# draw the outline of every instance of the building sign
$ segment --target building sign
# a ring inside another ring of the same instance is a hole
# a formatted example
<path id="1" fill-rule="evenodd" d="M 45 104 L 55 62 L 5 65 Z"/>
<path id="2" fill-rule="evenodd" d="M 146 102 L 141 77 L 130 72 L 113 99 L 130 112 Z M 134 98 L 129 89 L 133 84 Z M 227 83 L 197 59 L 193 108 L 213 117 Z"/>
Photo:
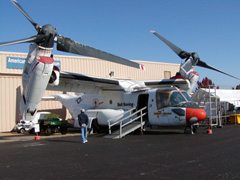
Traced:
<path id="1" fill-rule="evenodd" d="M 7 68 L 10 69 L 22 69 L 24 68 L 25 58 L 13 57 L 11 57 L 7 56 L 6 58 L 7 64 Z M 54 66 L 59 67 L 57 68 L 61 69 L 61 62 L 56 60 L 54 60 Z"/>
<path id="2" fill-rule="evenodd" d="M 12 69 L 23 69 L 25 61 L 25 58 L 10 57 L 7 57 L 7 68 Z"/>

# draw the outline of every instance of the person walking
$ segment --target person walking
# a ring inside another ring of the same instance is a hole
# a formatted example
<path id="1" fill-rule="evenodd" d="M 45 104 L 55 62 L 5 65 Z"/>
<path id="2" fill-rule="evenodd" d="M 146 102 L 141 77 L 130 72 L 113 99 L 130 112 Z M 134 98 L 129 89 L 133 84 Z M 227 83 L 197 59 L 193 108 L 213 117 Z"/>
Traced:
<path id="1" fill-rule="evenodd" d="M 85 115 L 85 110 L 83 109 L 81 109 L 81 113 L 78 115 L 78 119 L 80 127 L 82 140 L 82 143 L 84 143 L 88 142 L 87 138 L 87 134 L 88 126 L 89 119 L 87 115 L 86 113 Z"/>

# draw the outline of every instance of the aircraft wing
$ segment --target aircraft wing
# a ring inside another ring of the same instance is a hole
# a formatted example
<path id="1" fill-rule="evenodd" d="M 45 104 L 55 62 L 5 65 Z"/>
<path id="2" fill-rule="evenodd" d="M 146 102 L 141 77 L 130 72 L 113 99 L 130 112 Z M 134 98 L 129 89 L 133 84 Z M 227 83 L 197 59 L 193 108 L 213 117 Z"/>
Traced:
<path id="1" fill-rule="evenodd" d="M 148 80 L 144 81 L 144 83 L 147 87 L 154 88 L 166 87 L 175 86 L 179 88 L 184 89 L 188 87 L 189 86 L 189 82 L 184 79 L 164 79 L 160 80 Z"/>
<path id="2" fill-rule="evenodd" d="M 65 72 L 60 72 L 60 81 L 58 86 L 54 86 L 48 85 L 47 90 L 59 91 L 68 92 L 84 93 L 93 94 L 98 94 L 100 90 L 109 90 L 126 91 L 127 87 L 132 85 L 133 81 L 134 82 L 137 84 L 141 85 L 140 89 L 153 88 L 167 87 L 176 86 L 179 88 L 184 89 L 188 89 L 189 83 L 187 80 L 183 79 L 168 79 L 156 80 L 134 81 L 129 80 L 127 81 L 108 78 L 97 77 L 95 76 L 90 76 L 81 74 Z M 131 81 L 130 85 L 126 82 Z M 125 86 L 123 82 L 127 83 L 127 86 L 126 84 Z"/>
<path id="3" fill-rule="evenodd" d="M 58 86 L 54 86 L 48 85 L 47 90 L 60 91 L 68 92 L 87 93 L 99 93 L 99 90 L 104 89 L 121 89 L 121 87 L 119 85 L 119 81 L 114 79 L 97 77 L 93 76 L 89 76 L 81 74 L 72 73 L 66 72 L 60 72 L 60 81 Z"/>

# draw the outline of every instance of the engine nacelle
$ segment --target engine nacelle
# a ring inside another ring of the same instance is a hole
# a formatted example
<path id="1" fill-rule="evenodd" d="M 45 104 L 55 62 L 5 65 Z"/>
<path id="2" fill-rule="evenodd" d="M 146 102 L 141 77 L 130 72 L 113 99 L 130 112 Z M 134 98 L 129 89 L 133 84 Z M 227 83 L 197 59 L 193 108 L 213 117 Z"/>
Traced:
<path id="1" fill-rule="evenodd" d="M 52 86 L 58 86 L 59 84 L 60 75 L 60 71 L 58 67 L 54 66 L 51 76 L 49 81 L 49 85 Z"/>
<path id="2" fill-rule="evenodd" d="M 190 72 L 189 73 L 187 79 L 189 80 L 191 87 L 189 91 L 193 90 L 192 89 L 196 84 L 199 78 L 199 74 L 197 72 L 193 71 L 192 71 Z"/>
<path id="3" fill-rule="evenodd" d="M 37 110 L 37 109 L 45 91 L 49 81 L 51 74 L 53 70 L 53 59 L 49 57 L 43 56 L 36 56 L 32 63 L 30 64 L 27 75 L 24 71 L 23 76 L 23 82 L 24 80 L 23 87 L 23 92 L 22 97 L 20 103 L 20 110 L 22 117 L 23 121 L 32 121 L 36 114 Z"/>
<path id="4" fill-rule="evenodd" d="M 90 109 L 86 111 L 87 114 L 95 112 L 97 116 L 96 116 L 98 124 L 101 125 L 108 125 L 108 120 L 114 118 L 114 117 L 117 118 L 113 120 L 112 123 L 118 120 L 123 117 L 124 110 L 120 109 L 114 110 L 116 109 L 91 109 L 90 111 Z"/>
<path id="5" fill-rule="evenodd" d="M 89 118 L 89 123 L 88 128 L 91 128 L 92 126 L 92 122 L 94 119 L 98 119 L 97 120 L 98 125 L 107 126 L 108 124 L 108 120 L 111 119 L 112 119 L 112 123 L 116 122 L 118 120 L 123 117 L 124 110 L 122 109 L 89 109 L 85 111 Z M 78 118 L 75 118 L 74 127 L 79 127 L 79 125 Z"/>

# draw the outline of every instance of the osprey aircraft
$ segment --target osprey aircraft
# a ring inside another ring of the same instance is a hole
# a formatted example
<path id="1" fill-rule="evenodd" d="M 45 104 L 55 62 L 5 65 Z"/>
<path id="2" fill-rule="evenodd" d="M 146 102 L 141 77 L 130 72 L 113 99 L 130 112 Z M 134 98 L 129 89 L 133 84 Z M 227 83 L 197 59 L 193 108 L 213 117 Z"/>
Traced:
<path id="1" fill-rule="evenodd" d="M 0 46 L 11 45 L 21 43 L 31 43 L 22 74 L 22 82 L 23 90 L 20 105 L 20 110 L 22 118 L 22 122 L 33 122 L 45 90 L 53 90 L 60 91 L 82 93 L 81 95 L 55 95 L 54 98 L 60 101 L 69 111 L 75 120 L 80 112 L 80 108 L 84 108 L 90 117 L 89 127 L 96 129 L 109 125 L 109 120 L 113 118 L 117 125 L 119 124 L 118 120 L 125 117 L 125 121 L 131 121 L 132 118 L 138 117 L 141 112 L 143 119 L 142 125 L 149 126 L 184 126 L 186 133 L 191 133 L 196 131 L 195 124 L 203 121 L 206 117 L 206 112 L 190 99 L 189 94 L 198 80 L 199 76 L 197 72 L 193 71 L 195 66 L 200 66 L 220 72 L 233 77 L 226 73 L 208 65 L 200 59 L 197 53 L 191 53 L 184 51 L 164 38 L 154 31 L 150 31 L 161 40 L 175 52 L 180 58 L 185 59 L 185 63 L 181 64 L 179 72 L 173 77 L 169 79 L 155 80 L 123 80 L 99 77 L 60 71 L 57 67 L 53 65 L 54 60 L 52 53 L 55 42 L 57 45 L 57 50 L 81 55 L 94 57 L 144 70 L 144 66 L 134 62 L 76 42 L 67 37 L 59 35 L 56 28 L 49 24 L 41 26 L 31 19 L 31 18 L 24 10 L 16 0 L 10 0 L 29 21 L 37 31 L 37 35 L 32 36 L 28 38 L 0 43 Z M 124 114 L 129 111 L 133 111 L 133 116 L 130 118 Z M 79 126 L 76 120 L 74 126 Z"/>

